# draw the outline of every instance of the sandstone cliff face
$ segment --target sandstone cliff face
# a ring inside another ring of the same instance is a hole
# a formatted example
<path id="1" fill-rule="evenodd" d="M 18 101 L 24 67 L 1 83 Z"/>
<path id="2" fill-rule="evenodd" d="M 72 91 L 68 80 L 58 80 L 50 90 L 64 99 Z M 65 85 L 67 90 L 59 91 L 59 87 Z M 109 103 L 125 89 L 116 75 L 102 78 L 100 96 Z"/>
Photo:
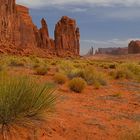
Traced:
<path id="1" fill-rule="evenodd" d="M 16 7 L 17 17 L 20 22 L 18 26 L 17 26 L 19 30 L 15 30 L 18 31 L 17 36 L 17 37 L 19 36 L 20 37 L 19 41 L 19 45 L 17 46 L 25 48 L 34 47 L 37 45 L 37 44 L 34 32 L 34 28 L 36 28 L 32 21 L 32 19 L 29 14 L 29 9 L 25 7 L 18 5 L 16 5 Z M 17 43 L 14 44 L 17 45 Z"/>
<path id="2" fill-rule="evenodd" d="M 16 8 L 14 4 L 15 1 L 13 0 L 9 1 L 11 0 L 1 0 L 0 3 L 0 32 L 1 36 L 0 38 L 0 42 L 5 42 L 3 43 L 7 42 L 7 40 L 11 42 L 15 41 L 14 40 L 14 38 L 13 34 L 15 30 L 14 29 L 16 28 L 14 23 L 14 19 L 16 16 L 16 12 L 15 14 Z M 19 22 L 18 20 L 17 23 Z"/>
<path id="3" fill-rule="evenodd" d="M 15 5 L 15 0 L 4 0 L 0 1 L 0 30 L 1 34 L 0 39 L 0 43 L 8 46 L 9 45 L 13 45 L 17 47 L 21 47 L 21 49 L 24 48 L 34 46 L 36 45 L 36 43 L 33 29 L 34 27 L 34 25 L 32 21 L 30 16 L 29 15 L 29 10 L 23 6 Z"/>
<path id="4" fill-rule="evenodd" d="M 80 45 L 79 41 L 80 37 L 79 28 L 77 28 L 76 23 L 76 21 L 72 19 L 65 16 L 63 16 L 60 21 L 56 24 L 55 31 L 55 46 L 57 50 L 58 55 L 68 55 L 66 56 L 70 55 L 71 56 L 72 54 L 77 55 L 79 55 L 79 51 Z"/>
<path id="5" fill-rule="evenodd" d="M 128 53 L 131 54 L 135 54 L 140 53 L 140 41 L 136 40 L 138 41 L 131 41 L 128 46 Z"/>
<path id="6" fill-rule="evenodd" d="M 49 37 L 49 33 L 47 24 L 44 18 L 41 21 L 41 28 L 39 29 L 33 24 L 32 19 L 29 14 L 29 9 L 23 6 L 15 4 L 15 0 L 1 0 L 0 3 L 0 52 L 14 53 L 14 54 L 18 53 L 23 54 L 37 54 L 41 55 L 42 53 L 47 57 L 48 55 L 52 55 L 67 56 L 75 56 L 79 55 L 79 50 L 80 46 L 79 42 L 80 36 L 79 30 L 76 26 L 76 21 L 67 17 L 62 17 L 62 18 L 57 24 L 55 30 L 55 38 L 54 40 Z"/>
<path id="7" fill-rule="evenodd" d="M 39 31 L 41 39 L 41 43 L 42 47 L 47 48 L 49 50 L 54 49 L 54 43 L 53 39 L 50 38 L 47 24 L 44 18 L 41 20 L 41 24 L 42 26 Z"/>

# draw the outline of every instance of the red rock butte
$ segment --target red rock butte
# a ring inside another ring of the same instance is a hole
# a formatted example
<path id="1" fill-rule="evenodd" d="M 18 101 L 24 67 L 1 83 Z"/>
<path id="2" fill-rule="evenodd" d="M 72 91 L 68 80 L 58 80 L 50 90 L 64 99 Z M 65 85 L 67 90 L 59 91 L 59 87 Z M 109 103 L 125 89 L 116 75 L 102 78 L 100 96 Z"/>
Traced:
<path id="1" fill-rule="evenodd" d="M 140 40 L 135 40 L 137 41 L 131 41 L 128 46 L 128 53 L 131 54 L 135 54 L 140 53 Z"/>
<path id="2" fill-rule="evenodd" d="M 44 18 L 41 21 L 41 27 L 39 30 L 37 27 L 33 22 L 31 17 L 29 13 L 29 9 L 23 6 L 19 5 L 16 4 L 15 0 L 0 0 L 0 52 L 2 53 L 6 53 L 24 55 L 30 55 L 32 54 L 44 57 L 55 56 L 68 57 L 79 56 L 80 44 L 80 34 L 79 29 L 76 24 L 76 21 L 66 16 L 63 16 L 58 22 L 55 27 L 54 35 L 54 39 L 50 38 L 47 24 Z"/>

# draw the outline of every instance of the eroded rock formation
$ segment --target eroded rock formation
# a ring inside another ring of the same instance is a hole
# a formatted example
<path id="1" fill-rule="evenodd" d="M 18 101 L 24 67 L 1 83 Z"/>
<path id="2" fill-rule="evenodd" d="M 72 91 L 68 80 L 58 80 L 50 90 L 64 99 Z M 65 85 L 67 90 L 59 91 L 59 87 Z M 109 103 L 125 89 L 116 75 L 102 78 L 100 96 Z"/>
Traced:
<path id="1" fill-rule="evenodd" d="M 140 41 L 138 40 L 136 41 L 131 41 L 128 46 L 128 53 L 131 54 L 135 54 L 140 53 Z"/>
<path id="2" fill-rule="evenodd" d="M 35 26 L 32 21 L 31 17 L 29 16 L 29 12 L 28 8 L 22 6 L 16 5 L 15 4 L 15 0 L 4 0 L 0 1 L 0 33 L 1 31 L 0 38 L 0 44 L 3 45 L 7 46 L 7 50 L 9 45 L 18 47 L 22 49 L 28 47 L 32 47 L 36 46 L 36 42 L 33 28 L 35 27 Z"/>
<path id="3" fill-rule="evenodd" d="M 76 21 L 75 20 L 70 18 L 66 16 L 63 16 L 60 21 L 56 24 L 55 31 L 55 46 L 57 50 L 58 55 L 64 55 L 71 56 L 72 54 L 76 55 L 79 55 L 80 43 L 79 44 L 80 36 L 79 29 L 76 25 Z"/>
<path id="4" fill-rule="evenodd" d="M 76 21 L 70 18 L 66 17 L 62 17 L 62 18 L 57 24 L 55 30 L 55 36 L 54 40 L 50 38 L 47 24 L 44 18 L 41 21 L 41 27 L 39 30 L 33 22 L 31 17 L 29 14 L 29 9 L 23 6 L 15 4 L 15 0 L 0 0 L 0 52 L 5 53 L 3 52 L 18 54 L 33 54 L 46 56 L 46 57 L 50 55 L 69 56 L 75 56 L 79 55 L 79 50 L 80 46 L 79 42 L 80 36 L 79 30 L 76 26 Z"/>
<path id="5" fill-rule="evenodd" d="M 128 54 L 128 47 L 122 47 L 124 48 L 117 47 L 119 48 L 98 48 L 98 50 L 96 50 L 95 54 L 103 54 L 116 55 L 123 55 Z"/>

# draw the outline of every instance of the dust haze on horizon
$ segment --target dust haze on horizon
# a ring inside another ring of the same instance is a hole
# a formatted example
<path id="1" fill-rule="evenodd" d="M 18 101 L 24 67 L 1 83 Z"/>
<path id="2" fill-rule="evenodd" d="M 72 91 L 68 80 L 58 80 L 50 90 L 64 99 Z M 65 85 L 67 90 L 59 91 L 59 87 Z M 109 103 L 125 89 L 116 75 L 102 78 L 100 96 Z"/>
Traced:
<path id="1" fill-rule="evenodd" d="M 92 45 L 94 48 L 103 47 L 127 47 L 128 44 L 130 40 L 136 40 L 140 38 L 140 32 L 139 28 L 140 20 L 140 0 L 116 0 L 118 1 L 110 0 L 86 0 L 86 2 L 83 0 L 28 0 L 17 0 L 17 3 L 20 4 L 27 6 L 30 8 L 30 12 L 33 18 L 34 23 L 39 27 L 40 25 L 40 20 L 42 17 L 46 18 L 49 28 L 50 35 L 53 37 L 54 28 L 55 24 L 60 18 L 61 16 L 66 15 L 76 19 L 77 23 L 80 28 L 81 36 L 81 54 L 83 54 L 87 52 Z"/>

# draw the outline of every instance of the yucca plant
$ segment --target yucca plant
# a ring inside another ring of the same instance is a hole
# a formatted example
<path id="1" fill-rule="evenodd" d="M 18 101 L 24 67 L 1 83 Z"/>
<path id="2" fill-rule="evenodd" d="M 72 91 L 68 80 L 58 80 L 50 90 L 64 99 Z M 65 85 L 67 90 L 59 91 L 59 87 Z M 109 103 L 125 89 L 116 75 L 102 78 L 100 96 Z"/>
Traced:
<path id="1" fill-rule="evenodd" d="M 50 114 L 54 109 L 56 102 L 57 97 L 54 93 L 54 85 L 52 84 L 44 84 L 40 85 L 35 82 L 32 80 L 25 77 L 21 77 L 17 76 L 13 77 L 9 76 L 6 76 L 2 74 L 0 77 L 0 124 L 1 128 L 2 136 L 4 140 L 8 140 L 9 128 L 11 128 L 16 125 L 25 126 L 29 127 L 30 126 L 34 126 L 36 123 L 41 121 L 45 119 L 44 116 L 46 117 L 50 115 Z"/>

